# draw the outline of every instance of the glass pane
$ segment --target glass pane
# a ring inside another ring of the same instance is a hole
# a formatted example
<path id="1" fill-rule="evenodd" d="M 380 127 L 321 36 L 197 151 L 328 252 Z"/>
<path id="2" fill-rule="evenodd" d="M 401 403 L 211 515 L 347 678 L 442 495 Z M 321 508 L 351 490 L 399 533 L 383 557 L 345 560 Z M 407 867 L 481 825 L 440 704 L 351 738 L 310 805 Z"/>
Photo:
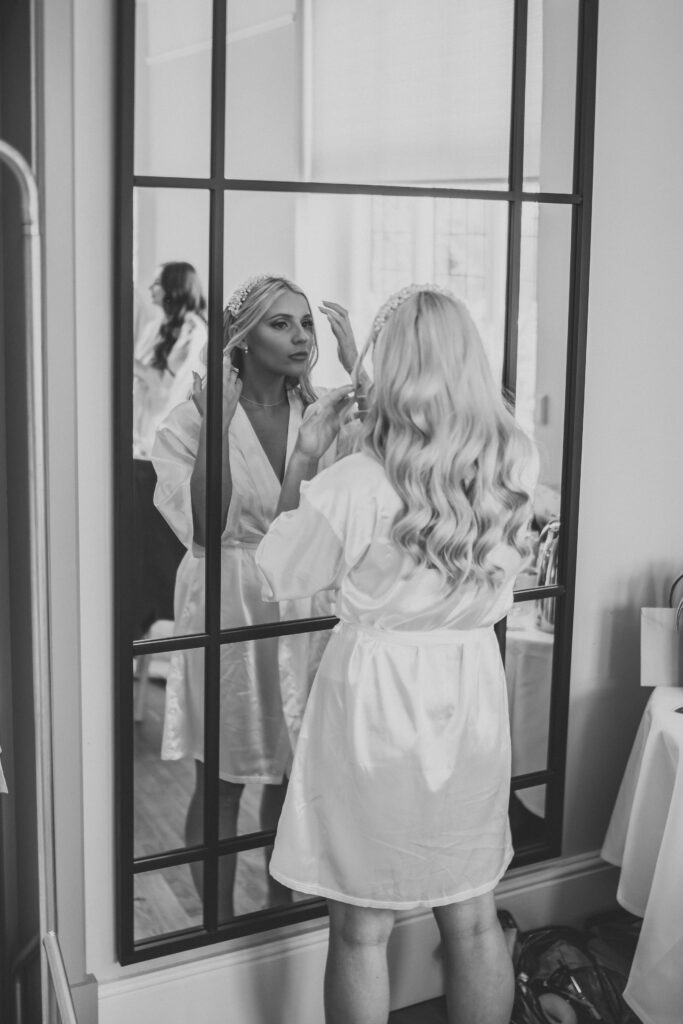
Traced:
<path id="1" fill-rule="evenodd" d="M 265 639 L 225 644 L 221 650 L 220 752 L 219 759 L 220 839 L 227 839 L 235 835 L 276 829 L 292 759 L 292 738 L 298 730 L 306 699 L 321 657 L 329 638 L 329 630 Z M 283 708 L 283 694 L 287 695 L 286 712 Z"/>
<path id="2" fill-rule="evenodd" d="M 523 852 L 524 847 L 545 840 L 545 822 L 546 786 L 542 785 L 524 789 L 516 790 L 511 795 L 509 810 L 509 816 L 513 842 L 514 847 L 517 853 Z"/>
<path id="3" fill-rule="evenodd" d="M 537 443 L 540 460 L 540 473 L 534 496 L 534 527 L 537 539 L 547 524 L 559 519 L 564 429 L 568 316 L 568 288 L 570 261 L 572 211 L 569 207 L 546 204 L 525 203 L 523 207 L 516 403 L 516 416 L 521 425 Z M 527 574 L 518 580 L 517 589 L 545 584 L 551 581 Z"/>
<path id="4" fill-rule="evenodd" d="M 449 287 L 469 304 L 497 376 L 502 362 L 504 330 L 507 204 L 496 201 L 350 195 L 307 195 L 241 192 L 226 192 L 225 295 L 230 295 L 246 278 L 259 273 L 281 273 L 297 282 L 309 298 L 317 324 L 319 357 L 316 367 L 319 383 L 331 386 L 341 382 L 335 344 L 325 318 L 317 312 L 322 299 L 334 299 L 349 309 L 357 340 L 362 342 L 378 309 L 390 293 L 412 281 L 432 281 Z"/>
<path id="5" fill-rule="evenodd" d="M 263 272 L 284 274 L 296 282 L 308 298 L 316 327 L 318 359 L 310 377 L 314 386 L 335 387 L 350 379 L 338 360 L 337 345 L 325 316 L 318 310 L 322 300 L 333 300 L 347 307 L 358 344 L 362 345 L 377 310 L 390 293 L 412 281 L 433 281 L 449 287 L 466 301 L 478 325 L 496 377 L 500 380 L 504 340 L 507 203 L 497 201 L 345 195 L 306 195 L 300 194 L 226 192 L 225 295 L 229 296 L 245 279 Z M 273 446 L 269 458 L 257 437 L 261 414 L 243 401 L 235 413 L 230 430 L 232 487 L 240 502 L 232 504 L 223 541 L 223 627 L 278 620 L 277 609 L 260 601 L 260 584 L 253 571 L 253 548 L 274 517 L 279 495 L 279 481 L 288 445 L 294 444 L 298 409 L 285 409 L 278 434 L 281 447 Z M 329 614 L 329 600 L 322 598 L 312 604 L 308 601 L 291 602 L 279 612 L 283 619 Z M 248 380 L 248 355 L 243 357 L 242 381 Z M 244 339 L 246 346 L 259 344 L 251 332 Z"/>
<path id="6" fill-rule="evenodd" d="M 235 916 L 252 913 L 274 907 L 285 906 L 311 899 L 309 895 L 292 891 L 278 883 L 269 875 L 267 866 L 271 849 L 262 847 L 240 852 L 236 855 L 226 855 L 219 860 L 219 923 L 223 923 Z"/>
<path id="7" fill-rule="evenodd" d="M 159 870 L 136 874 L 134 880 L 134 938 L 136 942 L 153 937 L 201 926 L 203 919 L 202 900 L 197 888 L 201 886 L 200 875 L 195 882 L 192 872 L 194 866 L 179 865 Z"/>
<path id="8" fill-rule="evenodd" d="M 195 190 L 137 189 L 134 195 L 134 364 L 130 371 L 133 394 L 133 443 L 135 491 L 135 591 L 136 613 L 135 640 L 145 636 L 156 621 L 173 624 L 175 583 L 182 581 L 181 618 L 170 631 L 184 635 L 204 631 L 204 560 L 185 558 L 195 536 L 190 501 L 189 449 L 198 444 L 200 419 L 193 403 L 186 404 L 192 390 L 193 372 L 205 376 L 205 355 L 208 333 L 206 317 L 208 258 L 209 194 Z"/>
<path id="9" fill-rule="evenodd" d="M 577 56 L 578 0 L 528 0 L 527 60 L 524 162 L 524 188 L 531 191 L 571 192 L 573 179 L 573 155 Z"/>
<path id="10" fill-rule="evenodd" d="M 517 776 L 546 769 L 549 730 L 554 642 L 554 628 L 557 598 L 519 602 L 508 617 L 506 634 L 505 663 L 512 744 L 512 775 Z"/>
<path id="11" fill-rule="evenodd" d="M 162 654 L 137 656 L 134 663 L 134 857 L 139 858 L 202 843 L 202 794 L 196 794 L 196 775 L 194 759 L 203 759 L 203 724 L 201 720 L 204 655 L 200 649 Z"/>
<path id="12" fill-rule="evenodd" d="M 415 0 L 349 0 L 343 4 L 330 0 L 299 4 L 292 0 L 266 0 L 256 5 L 243 0 L 230 4 L 227 85 L 226 165 L 228 177 L 377 183 L 458 184 L 487 188 L 507 187 L 512 47 L 513 0 L 495 0 L 484 5 L 475 0 L 431 0 L 428 18 L 423 5 Z"/>
<path id="13" fill-rule="evenodd" d="M 140 0 L 136 3 L 135 104 L 135 137 L 134 168 L 137 175 L 206 177 L 209 173 L 210 161 L 212 0 L 194 0 L 190 6 L 186 0 Z"/>
<path id="14" fill-rule="evenodd" d="M 298 180 L 302 177 L 301 170 L 303 130 L 302 77 L 302 24 L 296 0 L 232 0 L 228 5 L 228 41 L 226 79 L 226 176 L 236 178 Z"/>
<path id="15" fill-rule="evenodd" d="M 144 321 L 143 312 L 150 318 L 155 311 L 152 293 L 152 287 L 159 265 L 170 261 L 190 263 L 198 273 L 203 292 L 206 298 L 208 285 L 209 232 L 209 192 L 202 189 L 136 188 L 133 193 L 134 213 L 134 233 L 133 276 L 136 289 L 136 316 Z"/>

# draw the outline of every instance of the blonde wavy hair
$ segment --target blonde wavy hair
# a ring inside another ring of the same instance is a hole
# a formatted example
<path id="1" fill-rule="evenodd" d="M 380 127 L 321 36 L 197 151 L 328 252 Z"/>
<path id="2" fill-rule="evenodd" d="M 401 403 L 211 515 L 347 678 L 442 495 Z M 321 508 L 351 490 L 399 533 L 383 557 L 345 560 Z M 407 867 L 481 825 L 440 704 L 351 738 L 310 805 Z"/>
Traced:
<path id="1" fill-rule="evenodd" d="M 355 367 L 356 375 L 368 350 L 373 352 L 374 377 L 358 447 L 379 460 L 403 504 L 393 523 L 392 539 L 418 563 L 435 569 L 452 587 L 467 581 L 494 587 L 506 574 L 493 555 L 499 544 L 511 545 L 525 561 L 530 553 L 528 530 L 531 511 L 529 485 L 523 482 L 534 460 L 534 445 L 517 424 L 494 381 L 479 335 L 464 303 L 435 286 L 412 286 L 391 297 L 376 317 L 373 328 Z"/>
<path id="2" fill-rule="evenodd" d="M 241 345 L 251 331 L 265 315 L 274 302 L 283 292 L 288 291 L 302 296 L 310 307 L 310 303 L 304 292 L 295 284 L 283 276 L 261 275 L 253 279 L 250 279 L 233 293 L 224 310 L 223 319 L 223 346 L 224 350 L 238 370 L 242 370 L 244 356 Z M 310 375 L 318 357 L 317 338 L 313 327 L 313 344 L 308 362 L 304 371 L 300 376 L 285 377 L 286 388 L 298 390 L 305 406 L 317 401 L 317 396 L 311 383 Z"/>

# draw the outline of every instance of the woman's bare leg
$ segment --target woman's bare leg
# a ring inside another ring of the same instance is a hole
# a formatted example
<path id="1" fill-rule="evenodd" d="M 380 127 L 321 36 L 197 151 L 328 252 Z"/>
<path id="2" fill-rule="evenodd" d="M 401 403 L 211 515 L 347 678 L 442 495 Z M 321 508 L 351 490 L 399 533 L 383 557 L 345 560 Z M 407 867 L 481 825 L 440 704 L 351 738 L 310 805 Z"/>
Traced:
<path id="1" fill-rule="evenodd" d="M 237 821 L 243 785 L 219 780 L 219 835 L 221 839 L 234 837 L 237 833 Z M 196 774 L 195 789 L 188 808 L 185 827 L 185 838 L 188 846 L 200 845 L 203 841 L 204 771 L 204 763 L 195 760 Z M 234 917 L 233 893 L 237 859 L 236 855 L 220 857 L 218 880 L 218 920 L 224 921 Z M 199 893 L 203 898 L 203 865 L 199 862 L 195 862 L 190 865 L 193 880 Z"/>
<path id="2" fill-rule="evenodd" d="M 387 960 L 387 943 L 393 927 L 395 915 L 394 911 L 353 906 L 328 899 L 330 922 L 329 946 L 325 976 L 325 1024 L 386 1024 L 389 1012 L 389 984 Z"/>
<path id="3" fill-rule="evenodd" d="M 287 791 L 287 778 L 280 784 L 264 785 L 260 808 L 260 824 L 263 831 L 276 830 L 280 815 Z M 265 849 L 266 865 L 266 873 L 269 897 L 269 906 L 275 906 L 287 904 L 292 902 L 292 894 L 291 890 L 275 879 L 268 873 L 268 868 L 274 847 L 270 846 Z"/>
<path id="4" fill-rule="evenodd" d="M 443 942 L 449 1024 L 509 1024 L 514 995 L 514 976 L 512 964 L 502 930 L 498 921 L 493 892 L 475 898 L 433 909 Z"/>
<path id="5" fill-rule="evenodd" d="M 185 823 L 185 842 L 188 847 L 200 845 L 203 841 L 203 785 L 204 767 L 202 762 L 195 760 L 195 787 L 187 811 Z M 191 862 L 190 869 L 194 883 L 200 897 L 203 898 L 203 870 L 201 862 Z"/>

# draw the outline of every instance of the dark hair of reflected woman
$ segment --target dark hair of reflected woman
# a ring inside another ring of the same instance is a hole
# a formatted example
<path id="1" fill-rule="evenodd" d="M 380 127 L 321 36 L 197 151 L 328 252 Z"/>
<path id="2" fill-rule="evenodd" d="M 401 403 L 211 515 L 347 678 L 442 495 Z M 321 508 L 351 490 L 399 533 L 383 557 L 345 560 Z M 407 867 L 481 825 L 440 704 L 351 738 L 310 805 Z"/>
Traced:
<path id="1" fill-rule="evenodd" d="M 159 278 L 159 284 L 163 292 L 162 306 L 164 317 L 159 329 L 159 339 L 155 345 L 151 365 L 158 370 L 166 370 L 169 355 L 178 337 L 187 314 L 193 312 L 205 319 L 206 302 L 197 272 L 191 264 L 184 262 L 169 262 L 163 264 Z"/>

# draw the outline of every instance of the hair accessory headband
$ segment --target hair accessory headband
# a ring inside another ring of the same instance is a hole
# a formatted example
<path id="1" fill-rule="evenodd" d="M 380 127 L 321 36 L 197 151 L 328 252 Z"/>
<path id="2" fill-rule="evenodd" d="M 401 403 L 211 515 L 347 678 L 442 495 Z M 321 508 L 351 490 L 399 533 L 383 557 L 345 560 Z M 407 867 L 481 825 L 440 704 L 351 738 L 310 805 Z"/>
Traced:
<path id="1" fill-rule="evenodd" d="M 452 291 L 435 283 L 418 284 L 414 283 L 404 287 L 389 297 L 378 312 L 373 322 L 370 334 L 373 344 L 389 318 L 409 297 L 420 292 L 436 292 L 454 299 L 456 298 Z"/>
<path id="2" fill-rule="evenodd" d="M 267 274 L 260 274 L 247 279 L 242 285 L 233 292 L 228 301 L 226 307 L 234 319 L 236 318 L 246 298 L 253 288 L 260 283 L 268 279 L 271 276 Z"/>

